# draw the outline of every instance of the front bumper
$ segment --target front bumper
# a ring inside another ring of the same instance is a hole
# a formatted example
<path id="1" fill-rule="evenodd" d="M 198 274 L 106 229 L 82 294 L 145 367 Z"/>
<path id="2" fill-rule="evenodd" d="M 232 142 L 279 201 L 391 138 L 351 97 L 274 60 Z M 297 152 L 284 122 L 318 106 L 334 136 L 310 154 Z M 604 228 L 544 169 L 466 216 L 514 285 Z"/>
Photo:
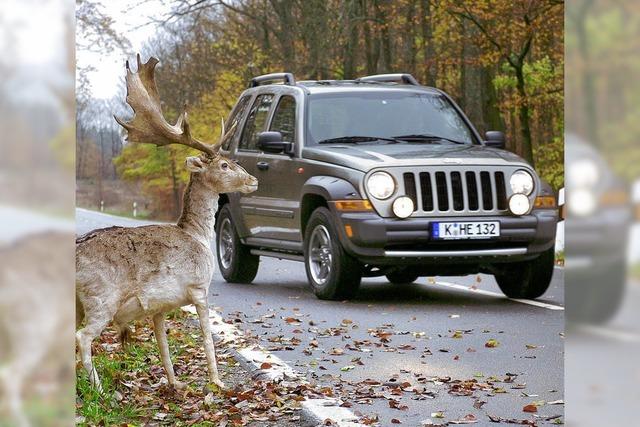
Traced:
<path id="1" fill-rule="evenodd" d="M 571 216 L 565 221 L 565 250 L 566 256 L 565 265 L 567 273 L 587 278 L 595 272 L 612 268 L 624 268 L 626 263 L 628 244 L 633 214 L 631 206 L 619 207 L 603 208 L 594 215 L 582 218 Z"/>
<path id="2" fill-rule="evenodd" d="M 356 213 L 335 211 L 341 242 L 346 251 L 366 264 L 379 265 L 421 265 L 431 263 L 460 264 L 487 264 L 522 261 L 532 259 L 554 245 L 558 218 L 556 210 L 541 209 L 521 217 L 506 216 L 409 218 L 405 219 L 383 218 L 375 213 Z M 460 240 L 434 240 L 431 235 L 431 223 L 440 221 L 500 221 L 501 236 L 494 239 Z M 345 230 L 346 225 L 351 226 L 352 236 L 348 237 Z"/>

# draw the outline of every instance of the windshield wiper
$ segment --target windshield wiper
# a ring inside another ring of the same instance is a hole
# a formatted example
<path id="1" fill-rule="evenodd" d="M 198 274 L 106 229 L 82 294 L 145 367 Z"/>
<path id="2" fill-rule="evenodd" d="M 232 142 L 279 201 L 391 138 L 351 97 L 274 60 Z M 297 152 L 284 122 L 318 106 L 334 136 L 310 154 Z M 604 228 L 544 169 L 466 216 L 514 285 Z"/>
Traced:
<path id="1" fill-rule="evenodd" d="M 343 143 L 353 143 L 355 144 L 363 142 L 386 141 L 392 143 L 397 143 L 402 141 L 395 138 L 384 137 L 370 136 L 342 136 L 340 137 L 330 138 L 319 141 L 318 144 Z"/>
<path id="2" fill-rule="evenodd" d="M 457 144 L 468 144 L 464 142 L 459 141 L 445 137 L 429 134 L 411 134 L 407 135 L 395 136 L 393 138 L 398 140 L 409 141 L 407 142 L 414 141 L 446 141 Z"/>

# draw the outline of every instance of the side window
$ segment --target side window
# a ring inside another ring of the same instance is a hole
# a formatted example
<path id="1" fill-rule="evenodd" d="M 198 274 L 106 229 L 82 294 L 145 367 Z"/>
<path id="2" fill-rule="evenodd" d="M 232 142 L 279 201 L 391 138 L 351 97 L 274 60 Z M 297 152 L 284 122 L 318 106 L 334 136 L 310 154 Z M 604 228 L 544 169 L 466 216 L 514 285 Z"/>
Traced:
<path id="1" fill-rule="evenodd" d="M 231 112 L 228 118 L 225 122 L 225 127 L 228 133 L 225 139 L 222 144 L 222 149 L 228 152 L 231 142 L 235 139 L 235 135 L 237 135 L 239 130 L 239 124 L 248 106 L 251 95 L 246 95 L 240 99 L 233 110 Z"/>
<path id="2" fill-rule="evenodd" d="M 270 126 L 270 131 L 277 131 L 281 133 L 284 141 L 295 143 L 295 126 L 296 104 L 294 97 L 290 96 L 282 96 L 279 101 Z"/>
<path id="3" fill-rule="evenodd" d="M 257 97 L 249 112 L 248 118 L 247 118 L 239 146 L 239 149 L 252 151 L 257 150 L 257 135 L 264 130 L 268 114 L 272 104 L 273 98 L 273 94 L 264 94 Z"/>

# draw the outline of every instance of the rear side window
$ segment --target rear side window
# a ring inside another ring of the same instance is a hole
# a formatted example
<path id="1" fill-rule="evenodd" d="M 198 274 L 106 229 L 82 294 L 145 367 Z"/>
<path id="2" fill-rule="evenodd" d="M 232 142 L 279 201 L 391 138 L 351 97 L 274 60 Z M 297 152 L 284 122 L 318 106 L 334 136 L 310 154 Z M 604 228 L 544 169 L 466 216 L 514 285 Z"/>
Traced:
<path id="1" fill-rule="evenodd" d="M 222 144 L 222 150 L 228 151 L 231 143 L 235 138 L 239 131 L 240 123 L 239 123 L 244 115 L 244 113 L 249 105 L 250 95 L 244 95 L 238 102 L 231 112 L 225 124 L 225 128 L 228 132 Z"/>
<path id="2" fill-rule="evenodd" d="M 274 97 L 272 94 L 264 94 L 258 96 L 252 106 L 246 121 L 239 147 L 242 150 L 257 151 L 257 135 L 265 129 L 266 122 Z"/>
<path id="3" fill-rule="evenodd" d="M 270 126 L 270 131 L 277 131 L 281 133 L 284 141 L 295 143 L 295 124 L 296 102 L 292 96 L 282 96 L 279 101 Z"/>

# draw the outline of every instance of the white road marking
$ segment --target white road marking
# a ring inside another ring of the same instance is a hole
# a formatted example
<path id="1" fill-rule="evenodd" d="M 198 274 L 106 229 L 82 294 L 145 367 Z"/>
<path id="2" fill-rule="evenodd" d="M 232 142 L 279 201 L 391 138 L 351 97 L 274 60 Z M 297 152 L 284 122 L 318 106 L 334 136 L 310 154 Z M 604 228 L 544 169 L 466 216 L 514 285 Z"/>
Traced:
<path id="1" fill-rule="evenodd" d="M 593 335 L 622 342 L 631 343 L 640 343 L 640 337 L 637 333 L 624 331 L 607 327 L 592 325 L 576 325 L 576 329 L 581 332 L 584 332 Z"/>
<path id="2" fill-rule="evenodd" d="M 243 347 L 241 343 L 239 347 L 234 347 L 238 354 L 253 366 L 264 376 L 273 381 L 288 381 L 303 384 L 309 384 L 305 377 L 290 366 L 286 362 L 257 345 L 248 345 Z M 317 423 L 321 423 L 327 419 L 332 419 L 337 427 L 364 427 L 364 424 L 358 423 L 358 418 L 350 409 L 339 406 L 340 402 L 336 399 L 312 399 L 306 398 L 302 403 L 303 410 L 311 413 Z M 227 342 L 241 342 L 243 334 L 236 326 L 226 323 L 216 311 L 209 309 L 210 325 L 213 332 Z M 192 314 L 197 314 L 196 309 L 193 305 L 182 307 L 182 310 Z M 270 365 L 269 369 L 261 369 L 266 362 Z"/>
<path id="3" fill-rule="evenodd" d="M 451 288 L 464 291 L 503 299 L 507 299 L 525 304 L 544 308 L 552 310 L 560 311 L 564 311 L 564 307 L 537 301 L 525 299 L 506 298 L 503 294 L 480 289 L 473 289 L 468 286 L 448 282 L 436 281 L 434 284 Z M 426 284 L 432 284 L 431 282 Z"/>

